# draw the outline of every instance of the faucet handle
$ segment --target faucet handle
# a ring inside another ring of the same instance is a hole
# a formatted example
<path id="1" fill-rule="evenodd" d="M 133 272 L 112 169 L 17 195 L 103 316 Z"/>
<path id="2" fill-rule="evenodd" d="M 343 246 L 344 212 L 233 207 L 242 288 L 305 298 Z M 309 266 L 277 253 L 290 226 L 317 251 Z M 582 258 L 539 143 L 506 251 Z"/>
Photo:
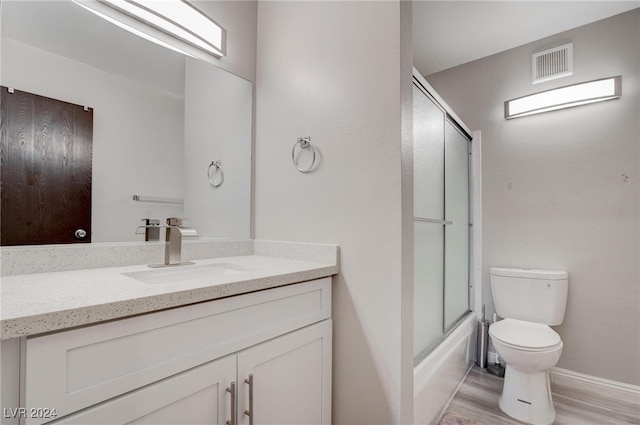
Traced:
<path id="1" fill-rule="evenodd" d="M 137 227 L 135 233 L 136 234 L 145 234 L 145 241 L 158 241 L 159 239 L 160 220 L 156 219 L 145 218 L 141 219 L 145 224 Z M 144 233 L 139 233 L 138 230 L 143 228 L 145 229 Z"/>
<path id="2" fill-rule="evenodd" d="M 168 217 L 166 221 L 167 225 L 172 226 L 176 226 L 181 227 L 182 225 L 182 220 L 181 218 L 173 217 Z"/>

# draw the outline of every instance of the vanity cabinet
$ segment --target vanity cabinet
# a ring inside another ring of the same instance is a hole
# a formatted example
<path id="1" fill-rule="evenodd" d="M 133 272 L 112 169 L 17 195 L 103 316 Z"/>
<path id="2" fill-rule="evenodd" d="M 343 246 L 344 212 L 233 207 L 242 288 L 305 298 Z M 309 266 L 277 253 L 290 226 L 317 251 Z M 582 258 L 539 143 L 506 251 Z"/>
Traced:
<path id="1" fill-rule="evenodd" d="M 331 396 L 331 325 L 330 320 L 320 323 L 259 345 L 238 354 L 238 381 L 242 389 L 239 393 L 238 397 L 240 416 L 237 424 L 330 424 Z M 245 414 L 245 410 L 253 416 L 254 422 Z M 249 391 L 253 392 L 252 398 Z"/>
<path id="2" fill-rule="evenodd" d="M 216 360 L 86 410 L 51 423 L 75 425 L 100 424 L 151 424 L 155 425 L 196 424 L 251 424 L 249 415 L 253 414 L 253 424 L 329 424 L 329 417 L 324 414 L 330 411 L 330 383 L 323 374 L 323 368 L 329 367 L 331 328 L 330 321 L 325 321 L 256 346 L 233 355 Z"/>
<path id="3" fill-rule="evenodd" d="M 229 384 L 235 380 L 235 368 L 236 364 L 234 356 L 228 356 L 190 370 L 80 412 L 50 423 L 82 425 L 95 424 L 201 424 L 224 424 L 230 416 L 227 401 L 231 396 L 225 390 Z"/>
<path id="4" fill-rule="evenodd" d="M 21 405 L 27 413 L 20 423 L 31 425 L 47 423 L 90 424 L 97 423 L 180 424 L 329 424 L 331 407 L 331 279 L 318 280 L 260 291 L 86 327 L 23 339 L 21 365 Z M 30 415 L 38 409 L 55 410 L 56 418 Z"/>

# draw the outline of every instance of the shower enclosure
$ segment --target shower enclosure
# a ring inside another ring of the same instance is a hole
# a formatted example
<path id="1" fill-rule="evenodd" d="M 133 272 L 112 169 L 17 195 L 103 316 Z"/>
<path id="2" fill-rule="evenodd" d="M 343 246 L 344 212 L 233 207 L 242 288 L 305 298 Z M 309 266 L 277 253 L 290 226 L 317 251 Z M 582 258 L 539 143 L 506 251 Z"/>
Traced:
<path id="1" fill-rule="evenodd" d="M 470 310 L 469 293 L 470 210 L 469 181 L 471 137 L 447 110 L 444 104 L 422 78 L 414 78 L 413 96 L 414 120 L 414 287 L 414 363 L 418 364 L 434 349 Z"/>

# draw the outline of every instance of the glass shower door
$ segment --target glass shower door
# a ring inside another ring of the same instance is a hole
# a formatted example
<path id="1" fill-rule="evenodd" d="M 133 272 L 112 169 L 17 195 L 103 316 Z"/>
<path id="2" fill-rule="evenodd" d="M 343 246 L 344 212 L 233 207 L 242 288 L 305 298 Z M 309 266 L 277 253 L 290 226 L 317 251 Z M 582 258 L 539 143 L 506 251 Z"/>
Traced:
<path id="1" fill-rule="evenodd" d="M 444 153 L 445 113 L 414 85 L 414 358 L 425 351 L 443 335 L 443 308 L 444 250 L 444 230 L 442 222 L 444 218 Z"/>
<path id="2" fill-rule="evenodd" d="M 444 285 L 444 329 L 448 329 L 456 323 L 469 309 L 469 163 L 469 140 L 459 132 L 448 119 L 445 124 L 445 218 L 451 224 L 445 225 L 445 249 L 444 256 L 445 260 Z"/>
<path id="3" fill-rule="evenodd" d="M 414 148 L 414 361 L 419 362 L 443 339 L 445 335 L 469 309 L 469 140 L 435 100 L 425 92 L 419 83 L 414 83 L 414 121 L 413 126 Z"/>

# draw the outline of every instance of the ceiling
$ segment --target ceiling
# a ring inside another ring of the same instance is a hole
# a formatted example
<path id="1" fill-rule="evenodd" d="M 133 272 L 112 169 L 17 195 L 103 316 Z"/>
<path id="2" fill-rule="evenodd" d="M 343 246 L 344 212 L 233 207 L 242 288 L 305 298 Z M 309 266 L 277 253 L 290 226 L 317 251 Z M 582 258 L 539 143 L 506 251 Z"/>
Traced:
<path id="1" fill-rule="evenodd" d="M 580 26 L 640 7 L 640 1 L 478 1 L 438 1 L 416 0 L 413 3 L 413 35 L 414 65 L 422 75 L 427 75 L 519 46 Z"/>
<path id="2" fill-rule="evenodd" d="M 413 31 L 414 65 L 422 75 L 427 75 L 487 56 L 639 7 L 640 1 L 551 1 L 547 0 L 529 1 L 489 1 L 477 0 L 467 1 L 447 0 L 441 1 L 413 0 Z M 181 55 L 165 53 L 166 49 L 156 47 L 113 26 L 70 2 L 36 1 L 3 1 L 2 35 L 67 56 L 79 55 L 76 60 L 118 73 L 110 68 L 124 69 L 142 61 L 132 59 L 145 56 L 143 63 L 151 64 L 149 69 L 130 69 L 125 75 L 130 78 L 144 76 L 158 80 L 157 84 L 174 93 L 178 93 L 184 67 Z"/>
<path id="3" fill-rule="evenodd" d="M 32 0 L 2 0 L 1 26 L 1 36 L 14 40 L 66 58 L 74 60 L 112 74 L 121 76 L 181 96 L 184 92 L 184 56 L 180 54 L 145 40 L 118 27 L 70 1 Z"/>

